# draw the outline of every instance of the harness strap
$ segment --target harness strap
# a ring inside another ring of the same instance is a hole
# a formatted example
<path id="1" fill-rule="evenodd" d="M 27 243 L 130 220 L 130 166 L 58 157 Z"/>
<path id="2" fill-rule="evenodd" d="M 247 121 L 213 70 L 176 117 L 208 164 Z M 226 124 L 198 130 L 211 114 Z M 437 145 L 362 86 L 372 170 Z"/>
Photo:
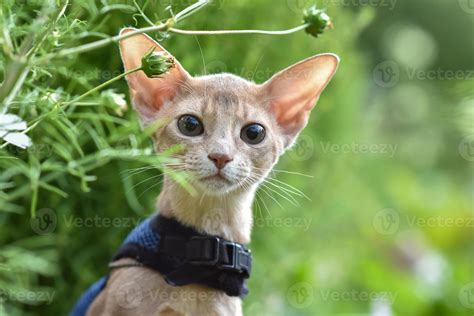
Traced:
<path id="1" fill-rule="evenodd" d="M 222 238 L 201 233 L 190 227 L 185 226 L 173 219 L 158 215 L 145 225 L 152 232 L 142 229 L 138 237 L 133 232 L 119 250 L 112 261 L 116 261 L 123 258 L 131 258 L 143 265 L 159 272 L 163 275 L 167 283 L 174 286 L 178 286 L 196 283 L 206 285 L 212 288 L 224 291 L 227 295 L 244 297 L 249 293 L 244 280 L 249 278 L 251 270 L 251 253 L 245 246 Z M 146 236 L 146 241 L 141 240 L 140 236 Z"/>

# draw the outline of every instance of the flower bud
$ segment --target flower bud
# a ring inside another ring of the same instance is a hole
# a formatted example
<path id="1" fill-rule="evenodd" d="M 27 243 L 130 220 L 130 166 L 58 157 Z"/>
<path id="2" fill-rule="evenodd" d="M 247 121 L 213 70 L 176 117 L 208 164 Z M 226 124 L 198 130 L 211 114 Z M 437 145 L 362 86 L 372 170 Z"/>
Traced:
<path id="1" fill-rule="evenodd" d="M 307 33 L 315 37 L 317 37 L 323 33 L 326 29 L 332 27 L 331 18 L 326 14 L 325 9 L 318 9 L 315 4 L 304 11 L 303 22 L 310 25 L 305 29 Z"/>
<path id="2" fill-rule="evenodd" d="M 154 48 L 148 52 L 142 57 L 142 66 L 141 68 L 146 75 L 150 78 L 157 78 L 166 73 L 172 68 L 174 67 L 174 62 L 173 57 L 167 55 L 163 52 L 154 52 Z"/>

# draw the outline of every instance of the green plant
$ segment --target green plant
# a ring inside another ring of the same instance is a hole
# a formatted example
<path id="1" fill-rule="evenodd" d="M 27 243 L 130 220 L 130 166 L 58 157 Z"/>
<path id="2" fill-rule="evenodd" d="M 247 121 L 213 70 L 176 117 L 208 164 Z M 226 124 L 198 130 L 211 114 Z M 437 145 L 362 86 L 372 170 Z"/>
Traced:
<path id="1" fill-rule="evenodd" d="M 307 24 L 283 31 L 239 30 L 219 31 L 192 31 L 175 28 L 179 24 L 211 2 L 200 0 L 154 25 L 139 5 L 109 5 L 92 15 L 89 21 L 80 19 L 80 11 L 88 6 L 85 2 L 60 1 L 17 5 L 13 2 L 3 2 L 0 14 L 0 25 L 3 31 L 0 41 L 3 52 L 0 58 L 2 82 L 0 89 L 0 164 L 0 221 L 6 221 L 14 214 L 23 214 L 28 204 L 32 221 L 40 220 L 44 209 L 37 209 L 55 201 L 69 199 L 75 195 L 91 194 L 99 169 L 113 163 L 118 165 L 117 172 L 123 174 L 127 202 L 137 212 L 142 212 L 143 208 L 138 201 L 130 176 L 145 170 L 157 172 L 157 177 L 164 171 L 164 164 L 173 163 L 170 155 L 176 148 L 160 155 L 154 155 L 149 137 L 156 125 L 151 126 L 142 131 L 130 114 L 124 95 L 105 88 L 115 84 L 132 72 L 143 71 L 150 77 L 160 76 L 173 66 L 173 61 L 162 55 L 151 51 L 143 57 L 142 66 L 125 73 L 120 73 L 99 84 L 94 76 L 89 78 L 86 71 L 78 69 L 70 70 L 76 58 L 91 54 L 125 38 L 145 32 L 159 32 L 163 37 L 169 33 L 193 35 L 250 34 L 255 33 L 271 35 L 290 34 L 306 28 Z M 0 299 L 6 300 L 6 311 L 20 313 L 21 304 L 44 304 L 42 290 L 51 295 L 56 293 L 53 286 L 36 288 L 38 278 L 50 278 L 57 274 L 58 260 L 57 252 L 51 248 L 57 245 L 52 236 L 28 237 L 21 234 L 0 235 L 0 264 Z M 94 30 L 100 26 L 99 17 L 113 11 L 134 12 L 150 25 L 124 35 L 111 36 Z M 173 174 L 176 180 L 191 190 L 184 175 Z M 91 65 L 77 65 L 90 71 L 99 69 Z M 31 293 L 31 299 L 22 299 L 20 293 Z M 91 37 L 102 37 L 98 40 L 81 43 Z M 59 216 L 61 210 L 56 210 L 55 216 Z"/>
<path id="2" fill-rule="evenodd" d="M 0 127 L 0 315 L 65 315 L 85 288 L 107 272 L 107 263 L 131 228 L 155 210 L 154 199 L 159 192 L 163 165 L 171 163 L 166 156 L 154 156 L 148 129 L 142 130 L 130 105 L 125 80 L 119 80 L 74 102 L 76 98 L 124 73 L 114 38 L 122 27 L 155 28 L 186 9 L 176 24 L 165 26 L 183 31 L 234 29 L 228 36 L 184 36 L 166 29 L 148 33 L 173 53 L 191 74 L 230 72 L 261 84 L 277 71 L 315 53 L 334 52 L 341 56 L 341 65 L 294 149 L 283 157 L 272 176 L 295 188 L 291 202 L 268 190 L 259 190 L 255 208 L 252 242 L 255 264 L 249 284 L 250 294 L 243 303 L 246 315 L 299 315 L 370 314 L 378 310 L 370 295 L 387 294 L 393 304 L 382 306 L 395 315 L 464 316 L 470 313 L 468 292 L 472 277 L 472 226 L 417 226 L 418 220 L 444 219 L 467 224 L 472 217 L 472 168 L 469 135 L 473 134 L 472 83 L 468 76 L 474 54 L 472 45 L 458 46 L 472 40 L 472 17 L 448 1 L 434 1 L 429 7 L 421 1 L 394 1 L 395 8 L 382 6 L 390 1 L 373 2 L 369 5 L 349 5 L 348 1 L 326 1 L 329 13 L 338 26 L 315 41 L 305 33 L 305 22 L 301 23 L 301 0 L 276 1 L 265 0 L 214 1 L 190 16 L 192 1 L 71 0 L 63 14 L 59 2 L 7 0 L 1 2 L 0 30 L 0 112 L 8 115 L 9 123 Z M 378 64 L 393 59 L 401 72 L 393 88 L 380 87 L 374 77 L 382 70 Z M 419 79 L 417 75 L 429 70 L 461 71 L 466 80 Z M 399 217 L 398 231 L 382 235 L 379 219 L 387 209 Z M 295 24 L 300 31 L 284 36 L 238 35 L 245 32 L 289 27 L 290 32 Z M 5 129 L 11 134 L 28 136 L 32 144 L 24 149 L 3 141 Z M 38 230 L 37 219 L 55 218 L 56 225 L 47 230 Z M 439 23 L 438 16 L 444 16 L 449 23 Z M 388 146 L 394 152 L 381 152 Z M 74 101 L 64 109 L 57 107 Z"/>

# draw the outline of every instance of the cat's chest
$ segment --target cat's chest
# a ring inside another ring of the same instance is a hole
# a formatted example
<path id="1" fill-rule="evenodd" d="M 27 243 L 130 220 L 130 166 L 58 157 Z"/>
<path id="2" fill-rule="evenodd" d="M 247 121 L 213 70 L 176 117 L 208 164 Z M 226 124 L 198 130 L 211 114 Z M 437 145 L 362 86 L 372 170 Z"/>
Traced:
<path id="1" fill-rule="evenodd" d="M 107 286 L 103 293 L 105 301 L 112 299 L 117 303 L 116 307 L 122 310 L 130 310 L 130 315 L 160 315 L 159 311 L 166 307 L 176 311 L 176 315 L 242 315 L 241 299 L 237 297 L 231 297 L 220 291 L 210 289 L 201 285 L 170 286 L 158 272 L 142 267 L 131 267 L 117 270 L 111 273 Z M 129 263 L 134 261 L 126 258 L 122 263 Z"/>

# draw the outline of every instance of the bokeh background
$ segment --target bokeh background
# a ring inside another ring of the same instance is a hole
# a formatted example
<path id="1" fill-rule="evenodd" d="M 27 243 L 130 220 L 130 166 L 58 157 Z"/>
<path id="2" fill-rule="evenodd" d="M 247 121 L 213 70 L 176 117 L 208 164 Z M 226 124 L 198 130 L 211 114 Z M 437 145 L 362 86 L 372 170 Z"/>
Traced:
<path id="1" fill-rule="evenodd" d="M 317 2 L 333 18 L 334 28 L 317 39 L 302 32 L 285 36 L 240 35 L 214 36 L 192 36 L 153 34 L 193 74 L 230 72 L 261 83 L 280 69 L 316 53 L 334 52 L 343 60 L 335 77 L 324 93 L 297 145 L 280 160 L 273 177 L 302 191 L 308 198 L 296 196 L 287 199 L 269 190 L 261 190 L 255 206 L 255 224 L 253 235 L 254 271 L 249 285 L 251 292 L 243 304 L 247 315 L 398 315 L 435 316 L 474 315 L 474 83 L 474 2 L 470 0 L 321 0 Z M 56 23 L 52 24 L 56 2 L 2 0 L 0 69 L 2 81 L 15 80 L 15 67 L 29 41 L 35 45 L 46 32 L 46 36 L 28 56 L 28 73 L 9 102 L 8 113 L 19 115 L 31 128 L 26 132 L 34 144 L 26 150 L 0 141 L 0 315 L 65 315 L 85 288 L 106 272 L 108 261 L 127 233 L 142 219 L 154 212 L 154 201 L 159 191 L 160 170 L 152 169 L 135 174 L 132 169 L 149 166 L 152 143 L 139 128 L 135 114 L 130 108 L 126 84 L 123 79 L 61 111 L 52 111 L 57 103 L 69 100 L 123 72 L 116 43 L 95 50 L 39 61 L 46 55 L 116 34 L 124 26 L 148 27 L 132 1 L 72 1 Z M 184 29 L 285 29 L 301 24 L 303 10 L 314 2 L 303 0 L 249 0 L 233 1 L 217 0 L 178 25 Z M 150 0 L 137 3 L 153 23 L 170 16 L 169 5 L 175 13 L 193 2 L 189 0 Z"/>

